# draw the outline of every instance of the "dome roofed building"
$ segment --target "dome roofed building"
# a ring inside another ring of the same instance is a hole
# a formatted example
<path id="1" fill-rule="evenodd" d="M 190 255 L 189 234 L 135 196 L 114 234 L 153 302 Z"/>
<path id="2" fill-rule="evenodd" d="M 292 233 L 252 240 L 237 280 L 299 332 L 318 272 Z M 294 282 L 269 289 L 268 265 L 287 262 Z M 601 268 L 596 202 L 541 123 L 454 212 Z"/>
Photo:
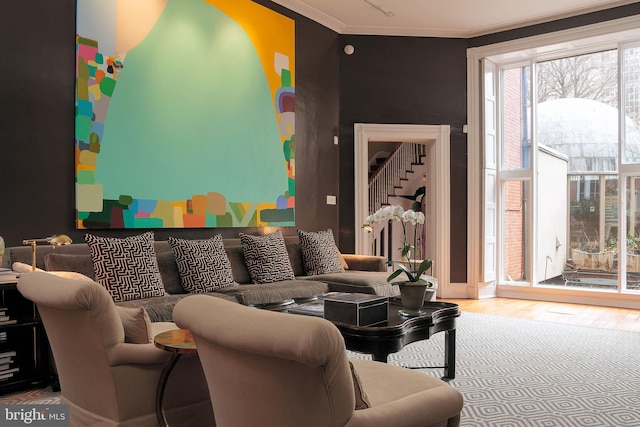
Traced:
<path id="1" fill-rule="evenodd" d="M 606 104 L 592 100 L 579 98 L 565 98 L 541 102 L 537 107 L 537 130 L 538 142 L 566 155 L 569 159 L 569 173 L 615 173 L 617 169 L 618 147 L 618 110 Z M 640 162 L 640 131 L 631 119 L 627 117 L 626 124 L 626 162 Z"/>

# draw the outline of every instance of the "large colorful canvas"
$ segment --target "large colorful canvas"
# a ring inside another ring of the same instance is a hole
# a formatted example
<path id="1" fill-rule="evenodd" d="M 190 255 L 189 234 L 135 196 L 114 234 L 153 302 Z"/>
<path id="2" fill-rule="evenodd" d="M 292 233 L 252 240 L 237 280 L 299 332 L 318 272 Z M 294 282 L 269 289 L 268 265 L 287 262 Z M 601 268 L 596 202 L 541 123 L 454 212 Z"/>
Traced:
<path id="1" fill-rule="evenodd" d="M 109 228 L 258 227 L 295 225 L 295 140 L 294 21 L 249 0 L 77 0 L 76 136 L 75 145 L 77 227 L 86 229 Z"/>

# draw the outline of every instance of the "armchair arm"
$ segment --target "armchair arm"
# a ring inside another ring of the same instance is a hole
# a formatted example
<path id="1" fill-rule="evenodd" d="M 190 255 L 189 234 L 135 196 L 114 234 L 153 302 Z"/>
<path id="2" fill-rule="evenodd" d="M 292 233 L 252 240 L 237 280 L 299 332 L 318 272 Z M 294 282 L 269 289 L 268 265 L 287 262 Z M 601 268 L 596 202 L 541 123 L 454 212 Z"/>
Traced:
<path id="1" fill-rule="evenodd" d="M 355 410 L 353 416 L 344 427 L 387 427 L 391 424 L 395 427 L 422 427 L 458 417 L 463 407 L 463 397 L 458 391 L 448 385 L 419 392 L 400 399 L 365 409 Z"/>
<path id="2" fill-rule="evenodd" d="M 153 343 L 144 344 L 118 343 L 106 351 L 109 366 L 115 366 L 129 364 L 164 364 L 170 357 L 170 352 L 159 349 Z"/>
<path id="3" fill-rule="evenodd" d="M 360 255 L 352 254 L 342 254 L 343 258 L 347 263 L 350 270 L 371 271 L 380 271 L 385 272 L 387 271 L 386 258 L 379 256 Z"/>

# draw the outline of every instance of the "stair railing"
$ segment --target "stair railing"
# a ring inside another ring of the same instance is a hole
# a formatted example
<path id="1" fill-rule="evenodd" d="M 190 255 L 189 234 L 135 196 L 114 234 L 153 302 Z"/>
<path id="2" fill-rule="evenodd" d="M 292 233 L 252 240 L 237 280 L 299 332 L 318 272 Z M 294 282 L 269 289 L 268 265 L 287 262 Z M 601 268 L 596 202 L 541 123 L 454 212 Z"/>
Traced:
<path id="1" fill-rule="evenodd" d="M 425 144 L 405 143 L 400 143 L 369 179 L 369 214 L 373 213 L 383 206 L 389 204 L 389 197 L 395 195 L 396 190 L 402 188 L 402 180 L 407 179 L 407 174 L 413 171 L 413 166 L 422 163 L 426 153 L 426 148 Z M 371 255 L 381 255 L 390 260 L 393 252 L 391 230 L 392 225 L 387 223 L 380 223 L 372 230 L 371 241 Z"/>
<path id="2" fill-rule="evenodd" d="M 406 143 L 400 143 L 395 149 L 376 171 L 369 180 L 369 210 L 370 214 L 376 211 L 381 207 L 389 204 L 389 196 L 394 195 L 396 188 L 401 188 L 401 181 L 406 178 L 408 172 L 412 170 L 414 164 L 421 163 L 422 159 L 426 154 L 426 147 L 424 144 Z"/>

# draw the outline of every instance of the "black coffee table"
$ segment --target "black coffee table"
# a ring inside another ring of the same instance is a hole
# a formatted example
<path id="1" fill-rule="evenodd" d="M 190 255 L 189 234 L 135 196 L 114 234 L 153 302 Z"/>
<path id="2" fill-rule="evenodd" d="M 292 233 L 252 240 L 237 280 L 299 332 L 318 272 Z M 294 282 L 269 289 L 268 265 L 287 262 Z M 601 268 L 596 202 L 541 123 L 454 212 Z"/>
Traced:
<path id="1" fill-rule="evenodd" d="M 445 332 L 444 355 L 444 366 L 411 367 L 415 368 L 444 368 L 444 374 L 443 379 L 449 380 L 455 378 L 456 326 L 456 320 L 461 314 L 457 304 L 444 302 L 425 302 L 420 316 L 408 318 L 398 314 L 401 307 L 400 301 L 395 298 L 389 298 L 388 322 L 372 326 L 359 326 L 333 321 L 345 339 L 346 348 L 353 351 L 372 354 L 374 360 L 387 363 L 388 355 L 398 351 L 408 344 L 416 341 L 428 339 L 434 334 L 440 332 Z M 295 307 L 291 307 L 288 311 L 298 314 L 321 315 L 322 311 L 319 306 L 324 302 L 320 299 L 317 301 L 299 305 Z M 305 313 L 305 304 L 308 309 Z"/>

